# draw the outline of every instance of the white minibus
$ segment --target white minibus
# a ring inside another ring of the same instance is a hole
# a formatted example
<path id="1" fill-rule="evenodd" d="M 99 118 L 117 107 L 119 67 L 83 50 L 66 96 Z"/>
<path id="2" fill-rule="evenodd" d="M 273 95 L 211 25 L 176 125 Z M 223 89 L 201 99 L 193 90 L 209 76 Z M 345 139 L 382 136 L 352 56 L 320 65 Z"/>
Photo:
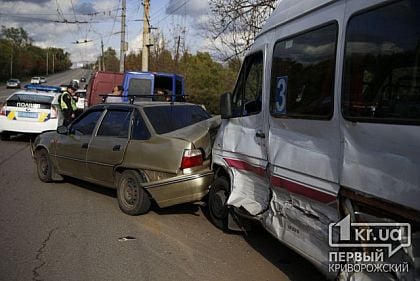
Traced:
<path id="1" fill-rule="evenodd" d="M 420 196 L 420 0 L 280 0 L 278 6 L 270 17 L 245 58 L 233 92 L 221 96 L 222 124 L 217 134 L 212 153 L 215 178 L 209 193 L 210 216 L 214 224 L 223 229 L 237 227 L 238 218 L 251 218 L 260 222 L 271 234 L 319 267 L 329 278 L 371 275 L 372 271 L 381 279 L 389 276 L 409 280 L 419 279 Z"/>

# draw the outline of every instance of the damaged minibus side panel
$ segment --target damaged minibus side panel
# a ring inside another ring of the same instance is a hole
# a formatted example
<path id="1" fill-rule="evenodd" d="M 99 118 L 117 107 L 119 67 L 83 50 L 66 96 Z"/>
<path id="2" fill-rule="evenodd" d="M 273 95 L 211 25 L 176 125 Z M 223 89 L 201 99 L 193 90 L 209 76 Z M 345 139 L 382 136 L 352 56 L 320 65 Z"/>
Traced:
<path id="1" fill-rule="evenodd" d="M 277 38 L 273 47 L 271 72 L 269 77 L 270 91 L 269 109 L 270 113 L 268 120 L 270 125 L 268 143 L 269 180 L 273 196 L 269 210 L 264 215 L 264 224 L 267 229 L 282 241 L 292 247 L 310 260 L 325 272 L 328 265 L 328 253 L 331 249 L 328 245 L 328 224 L 338 221 L 337 198 L 339 187 L 340 161 L 340 142 L 339 119 L 334 112 L 334 101 L 336 58 L 339 31 L 336 16 L 341 7 L 336 5 L 335 9 L 331 9 L 306 18 L 304 23 L 297 21 L 288 25 L 290 30 L 296 30 L 295 34 L 283 39 L 280 30 L 273 35 Z"/>
<path id="2" fill-rule="evenodd" d="M 227 204 L 239 208 L 243 208 L 252 215 L 256 215 L 266 210 L 268 206 L 269 198 L 269 192 L 268 183 L 266 175 L 267 159 L 265 140 L 264 115 L 262 111 L 263 81 L 263 57 L 264 46 L 262 46 L 245 60 L 240 73 L 237 84 L 232 96 L 232 111 L 233 117 L 228 120 L 223 121 L 214 145 L 214 162 L 226 167 L 230 170 L 231 192 Z"/>

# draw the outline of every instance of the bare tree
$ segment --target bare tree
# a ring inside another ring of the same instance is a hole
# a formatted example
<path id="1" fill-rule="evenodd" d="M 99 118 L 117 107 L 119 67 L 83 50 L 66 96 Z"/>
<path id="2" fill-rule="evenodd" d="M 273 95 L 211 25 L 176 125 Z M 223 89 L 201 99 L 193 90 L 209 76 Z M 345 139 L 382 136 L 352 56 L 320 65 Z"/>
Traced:
<path id="1" fill-rule="evenodd" d="M 214 48 L 223 60 L 228 60 L 234 57 L 241 57 L 250 47 L 255 37 L 259 32 L 263 24 L 274 9 L 279 0 L 209 0 L 212 16 L 208 24 L 207 29 L 214 43 Z"/>

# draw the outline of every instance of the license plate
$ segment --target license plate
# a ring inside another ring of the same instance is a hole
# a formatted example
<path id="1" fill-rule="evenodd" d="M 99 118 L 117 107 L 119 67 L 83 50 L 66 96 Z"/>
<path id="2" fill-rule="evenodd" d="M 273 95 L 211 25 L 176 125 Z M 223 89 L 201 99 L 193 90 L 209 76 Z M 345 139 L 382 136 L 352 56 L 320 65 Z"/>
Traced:
<path id="1" fill-rule="evenodd" d="M 18 112 L 18 117 L 27 118 L 38 118 L 38 113 L 34 112 Z"/>

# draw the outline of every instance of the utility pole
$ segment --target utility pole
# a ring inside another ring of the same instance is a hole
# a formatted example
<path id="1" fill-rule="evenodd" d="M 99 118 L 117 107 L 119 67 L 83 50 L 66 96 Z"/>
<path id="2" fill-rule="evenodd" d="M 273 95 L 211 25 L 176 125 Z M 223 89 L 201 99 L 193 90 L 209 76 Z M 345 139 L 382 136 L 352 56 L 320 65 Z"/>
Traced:
<path id="1" fill-rule="evenodd" d="M 150 31 L 149 24 L 150 2 L 150 0 L 145 0 L 144 3 L 144 8 L 143 29 L 143 38 L 142 59 L 142 71 L 148 71 L 148 66 L 149 48 L 150 44 L 149 43 L 149 36 Z"/>
<path id="2" fill-rule="evenodd" d="M 10 78 L 13 78 L 13 50 L 11 53 L 10 68 Z"/>
<path id="3" fill-rule="evenodd" d="M 120 67 L 119 69 L 121 73 L 124 72 L 125 50 L 125 31 L 126 11 L 126 0 L 122 0 L 122 5 L 121 24 L 121 33 L 120 52 Z"/>
<path id="4" fill-rule="evenodd" d="M 48 49 L 47 47 L 46 56 L 46 76 L 48 76 Z"/>
<path id="5" fill-rule="evenodd" d="M 102 60 L 102 71 L 105 71 L 105 66 L 104 55 L 104 51 L 103 47 L 104 49 L 103 40 L 101 37 L 101 44 Z"/>

